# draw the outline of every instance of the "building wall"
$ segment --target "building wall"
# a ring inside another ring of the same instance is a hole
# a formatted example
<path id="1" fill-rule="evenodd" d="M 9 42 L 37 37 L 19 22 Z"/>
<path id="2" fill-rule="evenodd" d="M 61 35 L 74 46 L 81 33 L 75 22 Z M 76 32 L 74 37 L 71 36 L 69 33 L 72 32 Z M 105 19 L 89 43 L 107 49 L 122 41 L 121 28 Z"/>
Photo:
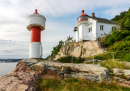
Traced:
<path id="1" fill-rule="evenodd" d="M 78 32 L 79 30 L 78 34 L 79 32 L 79 41 L 82 40 L 82 33 L 83 27 L 81 23 L 78 27 Z"/>
<path id="2" fill-rule="evenodd" d="M 79 38 L 79 32 L 78 34 L 79 31 L 77 29 L 76 34 L 76 42 L 78 42 Z"/>
<path id="3" fill-rule="evenodd" d="M 110 24 L 102 23 L 98 23 L 96 24 L 97 28 L 96 30 L 97 30 L 96 34 L 96 38 L 101 37 L 102 37 L 106 34 L 109 34 L 112 30 L 112 28 L 113 26 L 118 27 L 114 24 Z M 100 26 L 103 25 L 103 30 L 100 30 Z"/>
<path id="4" fill-rule="evenodd" d="M 89 17 L 89 21 L 87 21 L 91 24 L 88 24 L 88 34 L 86 34 L 90 37 L 87 39 L 92 40 L 96 40 L 96 21 L 90 18 Z M 91 28 L 92 26 L 92 30 L 93 31 L 89 32 L 89 28 Z"/>
<path id="5" fill-rule="evenodd" d="M 81 24 L 78 26 L 79 30 L 79 41 L 82 40 L 96 40 L 96 21 L 91 19 L 90 17 L 87 22 L 86 20 L 86 22 Z M 89 28 L 91 28 L 92 26 L 92 31 L 89 32 Z"/>
<path id="6" fill-rule="evenodd" d="M 83 40 L 87 40 L 88 36 L 88 26 L 87 28 L 86 24 L 82 24 L 82 36 Z"/>

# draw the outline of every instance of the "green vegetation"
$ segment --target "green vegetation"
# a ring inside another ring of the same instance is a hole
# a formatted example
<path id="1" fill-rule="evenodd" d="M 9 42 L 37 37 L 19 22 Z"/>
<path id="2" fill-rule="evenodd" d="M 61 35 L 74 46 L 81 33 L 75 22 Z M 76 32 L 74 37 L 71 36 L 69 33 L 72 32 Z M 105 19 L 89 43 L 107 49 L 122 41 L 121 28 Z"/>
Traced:
<path id="1" fill-rule="evenodd" d="M 64 46 L 64 42 L 62 40 L 60 41 L 59 41 L 58 45 L 54 47 L 53 48 L 52 52 L 51 53 L 51 58 L 55 57 L 55 56 L 59 51 L 62 46 L 63 44 Z"/>
<path id="2" fill-rule="evenodd" d="M 65 63 L 82 63 L 86 60 L 83 58 L 79 57 L 67 56 L 65 57 L 61 57 L 57 59 L 59 61 Z"/>
<path id="3" fill-rule="evenodd" d="M 126 54 L 125 58 L 124 56 L 124 60 L 128 61 L 129 63 L 130 61 L 130 52 L 129 54 Z"/>
<path id="4" fill-rule="evenodd" d="M 127 63 L 116 61 L 118 60 L 112 60 L 110 59 L 106 61 L 99 63 L 104 67 L 106 67 L 109 71 L 113 72 L 113 68 L 126 69 L 130 69 L 130 67 L 125 64 Z"/>
<path id="5" fill-rule="evenodd" d="M 107 47 L 111 46 L 120 41 L 126 41 L 126 42 L 130 40 L 129 38 L 130 36 L 130 31 L 127 30 L 121 31 L 116 30 L 112 32 L 113 33 L 107 34 L 102 40 L 101 38 L 100 42 Z M 127 44 L 128 44 L 128 43 L 127 42 Z"/>
<path id="6" fill-rule="evenodd" d="M 120 31 L 116 30 L 115 30 L 109 34 L 108 34 L 104 37 L 100 39 L 100 41 L 102 44 L 103 45 L 107 47 L 108 51 L 109 52 L 115 52 L 114 54 L 114 58 L 119 59 L 121 59 L 125 61 L 130 61 L 130 59 L 128 55 L 129 55 L 130 49 L 130 7 L 128 11 L 124 11 L 119 14 L 121 15 L 116 15 L 112 20 L 121 24 L 121 29 Z M 96 55 L 95 58 L 100 59 L 109 59 L 110 56 L 111 55 L 107 55 L 111 53 L 107 53 L 107 54 Z M 110 58 L 111 60 L 112 58 L 112 57 Z"/>
<path id="7" fill-rule="evenodd" d="M 38 91 L 129 91 L 130 89 L 130 88 L 122 87 L 116 85 L 111 83 L 112 84 L 103 83 L 99 83 L 91 82 L 75 78 L 71 78 L 69 79 L 60 80 L 56 79 L 40 79 L 37 81 L 38 89 L 39 87 Z"/>
<path id="8" fill-rule="evenodd" d="M 120 51 L 122 52 L 108 52 L 101 54 L 95 55 L 87 58 L 93 59 L 102 60 L 116 59 L 119 61 L 126 61 L 130 62 L 130 54 L 127 50 L 126 52 Z"/>
<path id="9" fill-rule="evenodd" d="M 87 58 L 94 59 L 103 60 L 112 59 L 112 53 L 104 53 L 102 54 L 95 55 L 92 57 L 93 56 L 89 57 Z"/>
<path id="10" fill-rule="evenodd" d="M 128 59 L 126 60 L 126 56 L 130 51 L 130 31 L 126 30 L 122 31 L 118 31 L 116 30 L 112 32 L 113 33 L 108 34 L 104 37 L 100 39 L 100 42 L 107 47 L 107 50 L 108 52 L 104 54 L 95 55 L 94 58 L 96 59 L 103 60 L 112 59 L 114 55 L 114 59 L 120 59 L 125 61 L 130 61 L 130 59 Z M 114 54 L 113 54 L 109 52 L 114 52 Z"/>
<path id="11" fill-rule="evenodd" d="M 111 51 L 118 51 L 116 52 L 121 51 L 130 51 L 130 41 L 120 41 L 115 43 L 114 44 L 114 45 L 109 47 L 108 50 Z"/>
<path id="12" fill-rule="evenodd" d="M 68 36 L 65 42 L 65 45 L 70 43 L 74 43 L 76 41 L 72 39 L 74 38 L 72 37 Z"/>
<path id="13" fill-rule="evenodd" d="M 64 42 L 62 40 L 58 42 L 60 43 L 57 44 L 57 46 L 53 47 L 53 49 L 51 53 L 52 54 L 48 56 L 47 59 L 51 58 L 52 61 L 55 57 L 55 55 L 57 55 L 60 50 L 60 49 L 64 44 Z M 75 40 L 73 40 L 73 37 L 68 36 L 65 42 L 65 44 L 69 44 L 70 43 L 75 42 Z"/>
<path id="14" fill-rule="evenodd" d="M 130 30 L 130 9 L 129 7 L 128 11 L 124 11 L 119 14 L 121 15 L 117 15 L 112 19 L 110 19 L 121 24 L 121 30 Z"/>

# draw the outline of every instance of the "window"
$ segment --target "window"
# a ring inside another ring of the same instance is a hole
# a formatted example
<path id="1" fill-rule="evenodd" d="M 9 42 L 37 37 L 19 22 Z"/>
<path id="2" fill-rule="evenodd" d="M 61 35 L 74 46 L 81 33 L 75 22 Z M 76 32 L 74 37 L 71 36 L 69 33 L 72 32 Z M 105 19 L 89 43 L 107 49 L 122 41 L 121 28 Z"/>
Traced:
<path id="1" fill-rule="evenodd" d="M 100 25 L 100 30 L 104 30 L 104 26 L 102 25 Z"/>
<path id="2" fill-rule="evenodd" d="M 100 35 L 103 36 L 103 34 Z"/>
<path id="3" fill-rule="evenodd" d="M 112 31 L 117 30 L 117 27 L 113 26 L 112 29 Z"/>
<path id="4" fill-rule="evenodd" d="M 90 33 L 92 31 L 92 27 L 90 27 L 89 30 Z"/>

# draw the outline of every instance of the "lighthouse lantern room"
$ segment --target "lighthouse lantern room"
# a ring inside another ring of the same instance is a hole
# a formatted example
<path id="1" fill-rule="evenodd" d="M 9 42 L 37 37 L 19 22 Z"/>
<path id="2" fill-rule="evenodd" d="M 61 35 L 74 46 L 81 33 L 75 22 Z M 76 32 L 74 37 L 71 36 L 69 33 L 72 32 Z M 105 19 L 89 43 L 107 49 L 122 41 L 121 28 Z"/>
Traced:
<path id="1" fill-rule="evenodd" d="M 45 19 L 45 17 L 39 14 L 38 15 L 37 9 L 36 9 L 34 14 L 33 14 L 29 16 L 28 15 L 27 22 L 27 28 L 30 32 L 31 30 L 31 41 L 30 45 L 29 58 L 41 58 L 42 56 L 42 50 L 41 35 L 41 30 L 42 32 L 45 28 L 46 17 Z"/>

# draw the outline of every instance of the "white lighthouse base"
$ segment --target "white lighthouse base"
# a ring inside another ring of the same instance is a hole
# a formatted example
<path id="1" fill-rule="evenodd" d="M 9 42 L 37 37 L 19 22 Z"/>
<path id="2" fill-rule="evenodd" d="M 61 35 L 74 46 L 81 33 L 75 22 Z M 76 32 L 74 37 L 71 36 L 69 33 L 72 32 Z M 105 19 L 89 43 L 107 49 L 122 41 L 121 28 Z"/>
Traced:
<path id="1" fill-rule="evenodd" d="M 42 44 L 39 42 L 33 42 L 31 43 L 30 44 L 30 49 L 29 58 L 42 58 Z"/>

